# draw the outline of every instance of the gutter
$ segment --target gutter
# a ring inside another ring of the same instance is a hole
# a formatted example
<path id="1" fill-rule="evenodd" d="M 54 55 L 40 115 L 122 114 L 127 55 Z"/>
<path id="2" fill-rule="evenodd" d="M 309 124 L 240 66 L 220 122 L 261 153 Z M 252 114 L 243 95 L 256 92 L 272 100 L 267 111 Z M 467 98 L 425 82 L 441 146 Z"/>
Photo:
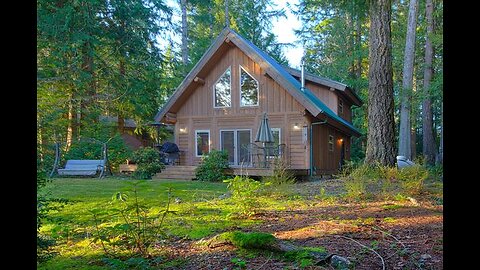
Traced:
<path id="1" fill-rule="evenodd" d="M 316 125 L 326 124 L 328 120 L 328 118 L 327 117 L 324 121 L 320 122 L 311 123 L 310 128 L 310 176 L 313 176 L 313 126 Z"/>

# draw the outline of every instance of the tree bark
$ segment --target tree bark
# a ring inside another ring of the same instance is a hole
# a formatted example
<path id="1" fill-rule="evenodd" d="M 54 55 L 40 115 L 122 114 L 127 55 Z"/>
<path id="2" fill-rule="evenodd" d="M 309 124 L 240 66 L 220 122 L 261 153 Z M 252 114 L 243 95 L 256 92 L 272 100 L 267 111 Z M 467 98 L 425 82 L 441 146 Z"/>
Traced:
<path id="1" fill-rule="evenodd" d="M 74 119 L 74 111 L 73 102 L 72 98 L 70 98 L 68 104 L 67 123 L 66 141 L 64 151 L 67 152 L 70 148 L 73 140 L 74 132 L 75 127 L 73 127 L 77 124 L 75 123 L 76 119 Z"/>
<path id="2" fill-rule="evenodd" d="M 432 0 L 426 0 L 426 15 L 427 27 L 425 51 L 425 63 L 424 72 L 423 93 L 424 98 L 422 104 L 422 114 L 423 136 L 423 154 L 427 164 L 432 165 L 435 163 L 436 147 L 433 125 L 432 100 L 431 101 L 430 85 L 433 74 L 433 70 L 432 66 L 433 60 L 433 50 L 431 36 L 433 33 L 433 4 Z"/>
<path id="3" fill-rule="evenodd" d="M 391 17 L 391 0 L 371 0 L 369 10 L 371 22 L 370 24 L 369 57 L 369 82 L 368 105 L 368 125 L 367 148 L 365 162 L 371 164 L 378 162 L 383 165 L 392 166 L 395 164 L 395 137 L 394 108 L 392 68 Z"/>
<path id="4" fill-rule="evenodd" d="M 213 12 L 213 4 L 212 2 L 209 6 L 209 20 L 210 18 L 209 25 L 209 40 L 212 40 L 213 38 L 213 32 L 214 24 L 215 20 Z"/>
<path id="5" fill-rule="evenodd" d="M 117 129 L 120 134 L 123 134 L 125 131 L 125 116 L 122 110 L 122 106 L 119 106 L 119 108 L 117 118 Z M 125 74 L 126 76 L 125 62 L 123 54 L 122 55 L 119 65 L 119 73 L 121 74 L 121 78 L 124 83 L 126 80 Z M 124 87 L 128 87 L 124 84 L 123 85 Z"/>
<path id="6" fill-rule="evenodd" d="M 402 80 L 401 99 L 400 126 L 399 135 L 399 155 L 404 156 L 409 159 L 412 159 L 411 144 L 411 121 L 410 117 L 411 111 L 411 101 L 413 81 L 413 74 L 415 51 L 415 44 L 418 0 L 410 0 L 405 49 L 404 54 L 403 81 Z"/>
<path id="7" fill-rule="evenodd" d="M 184 66 L 184 69 L 188 64 L 188 53 L 189 55 L 188 48 L 188 35 L 187 14 L 187 0 L 180 0 L 180 4 L 182 13 L 182 50 L 181 48 L 182 54 L 182 62 Z M 186 68 L 184 72 L 185 74 L 186 72 Z"/>
<path id="8" fill-rule="evenodd" d="M 443 147 L 444 133 L 443 116 L 443 104 L 442 102 L 441 111 L 441 126 L 440 139 L 439 148 L 439 152 L 436 158 L 436 163 L 440 165 L 443 164 Z"/>
<path id="9" fill-rule="evenodd" d="M 356 58 L 357 66 L 355 71 L 356 73 L 356 78 L 357 80 L 361 79 L 362 69 L 362 62 L 361 45 L 361 21 L 358 15 L 357 14 L 356 27 L 355 42 Z"/>

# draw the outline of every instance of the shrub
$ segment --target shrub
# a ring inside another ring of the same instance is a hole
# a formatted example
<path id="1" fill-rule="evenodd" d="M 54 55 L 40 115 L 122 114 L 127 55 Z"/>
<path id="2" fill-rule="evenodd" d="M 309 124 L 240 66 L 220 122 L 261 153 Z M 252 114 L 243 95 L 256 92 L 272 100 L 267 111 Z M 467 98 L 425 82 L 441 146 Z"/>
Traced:
<path id="1" fill-rule="evenodd" d="M 364 198 L 367 192 L 366 190 L 366 186 L 365 179 L 363 178 L 349 178 L 345 183 L 346 192 L 346 197 L 350 199 L 360 199 Z"/>
<path id="2" fill-rule="evenodd" d="M 212 150 L 211 152 L 202 158 L 202 164 L 196 168 L 196 176 L 198 180 L 203 181 L 212 181 L 210 182 L 221 181 L 227 178 L 225 174 L 224 170 L 229 168 L 228 158 L 228 154 L 226 151 Z"/>
<path id="3" fill-rule="evenodd" d="M 401 182 L 403 190 L 410 195 L 415 195 L 420 194 L 423 190 L 424 185 L 424 181 L 428 178 L 429 174 L 428 170 L 422 166 L 417 165 L 406 167 L 398 170 L 398 178 Z"/>
<path id="4" fill-rule="evenodd" d="M 64 160 L 77 159 L 103 159 L 103 147 L 100 142 L 109 140 L 102 137 L 103 138 L 94 138 L 99 141 L 99 142 L 95 142 L 89 139 L 81 140 L 77 142 L 73 142 L 69 150 L 64 156 Z M 108 164 L 112 170 L 116 170 L 120 164 L 124 163 L 124 161 L 133 153 L 124 142 L 121 136 L 116 135 L 108 141 L 107 146 Z"/>
<path id="5" fill-rule="evenodd" d="M 245 216 L 249 217 L 255 214 L 259 206 L 258 194 L 263 185 L 259 182 L 253 179 L 247 177 L 235 176 L 233 179 L 225 180 L 228 184 L 228 188 L 232 194 L 231 199 L 236 204 L 238 213 L 236 213 L 240 216 Z"/>
<path id="6" fill-rule="evenodd" d="M 137 164 L 137 168 L 133 175 L 135 177 L 142 179 L 151 179 L 152 176 L 161 171 L 164 167 L 160 160 L 160 153 L 155 149 L 151 147 L 142 147 L 135 151 L 131 156 L 131 160 Z"/>
<path id="7" fill-rule="evenodd" d="M 49 180 L 47 179 L 45 171 L 37 167 L 37 223 L 37 262 L 42 262 L 47 260 L 51 258 L 55 253 L 50 248 L 56 244 L 54 240 L 47 236 L 40 233 L 40 229 L 42 226 L 42 221 L 48 217 L 47 214 L 51 208 L 49 205 L 49 201 L 43 193 L 42 190 L 45 186 Z"/>
<path id="8" fill-rule="evenodd" d="M 267 176 L 262 178 L 263 182 L 269 183 L 274 186 L 277 186 L 293 184 L 295 182 L 295 178 L 292 172 L 288 171 L 288 167 L 285 163 L 285 161 L 279 158 L 275 158 L 274 162 L 273 175 L 271 176 Z"/>

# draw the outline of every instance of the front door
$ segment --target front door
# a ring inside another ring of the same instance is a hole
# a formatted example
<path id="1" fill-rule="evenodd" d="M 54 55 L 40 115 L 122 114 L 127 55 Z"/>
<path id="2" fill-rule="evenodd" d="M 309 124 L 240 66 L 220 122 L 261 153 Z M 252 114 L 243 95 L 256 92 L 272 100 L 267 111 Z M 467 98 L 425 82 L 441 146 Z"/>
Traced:
<path id="1" fill-rule="evenodd" d="M 248 146 L 251 142 L 251 130 L 220 130 L 220 149 L 228 152 L 228 160 L 231 165 L 250 165 L 250 156 L 248 152 Z"/>

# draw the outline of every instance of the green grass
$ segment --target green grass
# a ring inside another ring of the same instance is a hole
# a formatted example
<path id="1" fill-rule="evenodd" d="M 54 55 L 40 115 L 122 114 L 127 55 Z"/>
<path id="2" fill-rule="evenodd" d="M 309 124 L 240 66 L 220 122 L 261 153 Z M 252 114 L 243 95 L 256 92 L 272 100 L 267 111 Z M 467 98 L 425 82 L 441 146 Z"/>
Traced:
<path id="1" fill-rule="evenodd" d="M 257 223 L 259 221 L 231 219 L 227 216 L 236 209 L 230 200 L 218 200 L 219 196 L 227 192 L 227 185 L 223 183 L 217 183 L 194 181 L 140 180 L 130 180 L 110 178 L 104 179 L 95 179 L 85 178 L 81 179 L 69 178 L 63 179 L 53 179 L 42 192 L 48 193 L 49 197 L 67 199 L 67 204 L 54 203 L 58 208 L 50 211 L 48 220 L 44 221 L 41 232 L 56 239 L 58 243 L 54 250 L 59 253 L 54 259 L 40 265 L 38 269 L 105 269 L 100 260 L 104 254 L 98 242 L 92 243 L 92 236 L 95 232 L 94 220 L 91 210 L 99 211 L 99 228 L 111 226 L 121 222 L 120 217 L 115 217 L 110 214 L 121 206 L 113 202 L 112 198 L 115 193 L 122 192 L 129 194 L 128 200 L 134 200 L 133 187 L 136 182 L 139 203 L 147 208 L 149 213 L 158 213 L 166 208 L 168 197 L 168 190 L 171 190 L 171 201 L 170 210 L 176 211 L 176 214 L 167 215 L 165 220 L 164 227 L 168 235 L 192 239 L 199 239 L 226 230 L 230 227 L 242 227 Z M 179 203 L 174 202 L 177 197 Z"/>

